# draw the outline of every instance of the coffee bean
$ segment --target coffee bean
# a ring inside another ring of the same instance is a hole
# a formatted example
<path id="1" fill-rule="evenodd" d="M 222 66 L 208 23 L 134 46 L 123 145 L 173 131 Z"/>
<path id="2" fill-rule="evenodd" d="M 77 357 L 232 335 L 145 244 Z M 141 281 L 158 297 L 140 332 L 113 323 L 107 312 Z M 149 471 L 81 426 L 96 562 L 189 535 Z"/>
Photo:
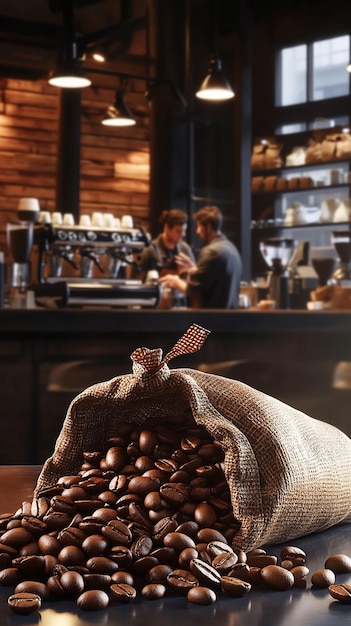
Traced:
<path id="1" fill-rule="evenodd" d="M 171 588 L 181 593 L 182 594 L 186 594 L 190 589 L 199 585 L 198 579 L 190 572 L 186 570 L 176 569 L 168 574 L 167 578 L 167 582 Z"/>
<path id="2" fill-rule="evenodd" d="M 325 568 L 332 570 L 336 574 L 346 573 L 351 572 L 351 559 L 348 555 L 342 554 L 335 554 L 327 558 L 325 562 Z"/>
<path id="3" fill-rule="evenodd" d="M 328 591 L 331 596 L 335 599 L 342 603 L 351 604 L 351 585 L 345 584 L 333 584 L 328 587 Z"/>
<path id="4" fill-rule="evenodd" d="M 258 567 L 262 568 L 269 565 L 276 565 L 277 563 L 277 557 L 273 555 L 263 554 L 259 554 L 257 555 L 248 555 L 247 558 L 247 564 L 251 567 Z"/>
<path id="5" fill-rule="evenodd" d="M 326 569 L 322 569 L 315 571 L 312 575 L 311 580 L 312 586 L 318 588 L 323 589 L 335 584 L 336 579 L 335 574 L 332 570 L 324 568 Z"/>
<path id="6" fill-rule="evenodd" d="M 237 563 L 238 559 L 237 555 L 233 552 L 234 553 L 226 553 L 228 552 L 217 555 L 212 562 L 212 566 L 222 575 L 228 574 L 232 569 L 236 563 Z"/>
<path id="7" fill-rule="evenodd" d="M 190 493 L 190 487 L 181 483 L 166 483 L 160 486 L 160 494 L 163 499 L 170 503 L 174 505 L 179 506 L 185 503 L 189 499 Z"/>
<path id="8" fill-rule="evenodd" d="M 6 545 L 10 546 L 14 548 L 18 548 L 28 543 L 32 540 L 32 534 L 27 529 L 20 525 L 19 527 L 9 530 L 3 533 L 1 537 L 1 542 Z"/>
<path id="9" fill-rule="evenodd" d="M 132 538 L 132 534 L 128 526 L 119 520 L 114 519 L 109 521 L 107 525 L 102 527 L 101 531 L 104 536 L 111 542 L 116 545 L 123 545 L 127 546 L 131 544 Z"/>
<path id="10" fill-rule="evenodd" d="M 60 582 L 64 590 L 71 596 L 76 596 L 83 592 L 84 588 L 84 580 L 82 575 L 76 571 L 67 571 L 60 577 Z"/>
<path id="11" fill-rule="evenodd" d="M 41 607 L 41 600 L 40 596 L 32 593 L 24 592 L 20 592 L 12 595 L 8 598 L 8 605 L 12 610 L 15 613 L 23 615 L 29 614 L 35 611 L 38 611 Z"/>
<path id="12" fill-rule="evenodd" d="M 199 587 L 190 588 L 187 594 L 187 600 L 195 604 L 204 605 L 209 605 L 214 603 L 217 599 L 216 593 L 212 589 L 201 586 L 197 586 Z"/>
<path id="13" fill-rule="evenodd" d="M 164 596 L 166 592 L 166 588 L 163 584 L 159 583 L 151 583 L 143 587 L 141 592 L 143 597 L 149 600 L 156 600 L 161 598 L 164 597 Z"/>
<path id="14" fill-rule="evenodd" d="M 262 580 L 272 588 L 278 590 L 286 590 L 290 588 L 294 585 L 294 576 L 290 571 L 283 568 L 277 565 L 267 565 L 261 569 L 261 574 Z"/>
<path id="15" fill-rule="evenodd" d="M 230 576 L 225 575 L 221 577 L 221 588 L 225 593 L 234 597 L 239 597 L 243 596 L 251 590 L 251 584 L 246 581 Z"/>
<path id="16" fill-rule="evenodd" d="M 96 590 L 101 589 L 105 589 L 109 587 L 112 581 L 112 577 L 108 574 L 92 573 L 83 574 L 84 586 L 85 589 L 94 589 Z"/>
<path id="17" fill-rule="evenodd" d="M 198 579 L 200 583 L 210 587 L 219 587 L 221 580 L 221 576 L 219 572 L 211 565 L 206 563 L 200 559 L 196 558 L 191 561 L 189 566 L 190 570 L 194 576 Z"/>
<path id="18" fill-rule="evenodd" d="M 126 583 L 115 583 L 111 585 L 110 590 L 113 598 L 121 602 L 125 603 L 135 599 L 136 597 L 136 590 L 133 586 Z"/>
<path id="19" fill-rule="evenodd" d="M 46 584 L 36 581 L 22 581 L 16 585 L 14 590 L 14 594 L 21 593 L 29 593 L 40 596 L 41 600 L 48 600 L 49 592 Z"/>
<path id="20" fill-rule="evenodd" d="M 287 559 L 292 561 L 296 565 L 303 565 L 306 560 L 306 555 L 304 551 L 299 548 L 295 546 L 285 546 L 280 553 L 280 559 L 285 560 Z"/>
<path id="21" fill-rule="evenodd" d="M 100 610 L 106 608 L 109 604 L 109 597 L 107 593 L 102 590 L 87 590 L 80 595 L 77 599 L 77 604 L 80 609 L 84 611 L 93 611 Z"/>

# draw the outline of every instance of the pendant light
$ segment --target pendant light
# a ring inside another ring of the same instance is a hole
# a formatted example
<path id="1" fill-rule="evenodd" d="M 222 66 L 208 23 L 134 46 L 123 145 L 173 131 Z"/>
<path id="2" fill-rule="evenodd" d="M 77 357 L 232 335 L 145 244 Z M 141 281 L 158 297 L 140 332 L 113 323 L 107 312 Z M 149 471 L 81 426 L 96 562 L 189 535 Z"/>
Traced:
<path id="1" fill-rule="evenodd" d="M 125 127 L 135 125 L 136 121 L 127 105 L 124 100 L 124 89 L 118 89 L 116 93 L 116 98 L 114 104 L 109 106 L 106 112 L 106 117 L 102 120 L 102 124 L 106 126 L 114 126 Z"/>
<path id="2" fill-rule="evenodd" d="M 209 101 L 224 101 L 233 98 L 235 94 L 229 82 L 222 72 L 222 65 L 218 50 L 218 0 L 212 0 L 211 7 L 212 9 L 211 14 L 211 21 L 214 31 L 213 35 L 214 45 L 214 54 L 210 62 L 208 73 L 195 94 L 197 98 Z"/>
<path id="3" fill-rule="evenodd" d="M 74 25 L 73 4 L 72 0 L 67 0 L 61 4 L 63 13 L 62 18 L 63 39 L 61 52 L 56 66 L 50 74 L 49 79 L 49 84 L 56 87 L 71 89 L 80 89 L 91 85 L 91 80 L 85 76 L 81 64 L 81 60 L 78 55 L 78 48 L 75 40 Z"/>

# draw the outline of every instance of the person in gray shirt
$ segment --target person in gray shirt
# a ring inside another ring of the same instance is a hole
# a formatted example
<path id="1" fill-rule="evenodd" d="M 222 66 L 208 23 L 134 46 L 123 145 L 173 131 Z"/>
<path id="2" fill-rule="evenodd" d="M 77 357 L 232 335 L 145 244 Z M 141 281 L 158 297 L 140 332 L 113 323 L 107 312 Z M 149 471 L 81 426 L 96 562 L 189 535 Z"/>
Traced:
<path id="1" fill-rule="evenodd" d="M 195 213 L 194 217 L 196 224 L 196 232 L 205 245 L 200 252 L 196 264 L 191 262 L 180 253 L 177 256 L 176 260 L 179 266 L 188 271 L 188 277 L 185 281 L 180 275 L 166 275 L 160 281 L 163 286 L 180 290 L 187 296 L 191 308 L 238 308 L 238 303 L 241 277 L 242 273 L 242 263 L 240 255 L 236 247 L 222 232 L 223 215 L 217 206 L 206 206 Z"/>

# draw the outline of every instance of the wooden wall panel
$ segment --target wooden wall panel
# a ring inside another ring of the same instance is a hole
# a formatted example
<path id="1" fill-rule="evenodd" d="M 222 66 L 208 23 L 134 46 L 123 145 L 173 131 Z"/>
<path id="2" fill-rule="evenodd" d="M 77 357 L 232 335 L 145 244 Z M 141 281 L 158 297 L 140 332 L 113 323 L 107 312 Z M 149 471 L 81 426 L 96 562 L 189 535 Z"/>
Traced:
<path id="1" fill-rule="evenodd" d="M 96 79 L 92 75 L 93 85 L 81 92 L 81 147 L 80 212 L 90 214 L 94 211 L 112 212 L 116 217 L 128 213 L 133 215 L 135 224 L 149 228 L 149 113 L 144 80 L 132 80 L 125 89 L 125 100 L 136 118 L 137 126 L 121 129 L 104 127 L 101 122 L 107 106 L 113 103 L 118 82 L 113 77 L 99 75 Z M 59 119 L 59 90 L 50 86 L 46 81 L 33 82 L 14 79 L 1 79 L 0 84 L 0 249 L 7 253 L 5 232 L 7 220 L 17 219 L 16 208 L 20 197 L 38 197 L 42 210 L 55 211 L 57 150 Z"/>

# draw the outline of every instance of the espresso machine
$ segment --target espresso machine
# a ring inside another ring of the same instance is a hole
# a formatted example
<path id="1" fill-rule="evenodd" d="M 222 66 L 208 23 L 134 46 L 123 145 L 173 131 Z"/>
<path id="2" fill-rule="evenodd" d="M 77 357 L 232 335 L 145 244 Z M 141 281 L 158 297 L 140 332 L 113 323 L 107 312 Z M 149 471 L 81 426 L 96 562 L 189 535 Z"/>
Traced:
<path id="1" fill-rule="evenodd" d="M 268 288 L 269 298 L 275 302 L 276 308 L 285 309 L 289 308 L 289 273 L 288 269 L 293 260 L 297 250 L 298 244 L 295 240 L 287 238 L 276 238 L 272 237 L 261 241 L 259 245 L 261 253 L 266 263 L 270 269 L 268 276 Z"/>
<path id="2" fill-rule="evenodd" d="M 57 300 L 59 306 L 94 306 L 101 305 L 119 307 L 157 307 L 160 297 L 159 285 L 144 284 L 140 279 L 129 277 L 129 274 L 138 274 L 139 269 L 137 260 L 146 245 L 150 244 L 150 238 L 143 228 L 106 227 L 102 226 L 45 223 L 36 226 L 35 240 L 38 246 L 38 280 L 34 288 L 37 305 L 44 304 L 45 300 Z"/>

